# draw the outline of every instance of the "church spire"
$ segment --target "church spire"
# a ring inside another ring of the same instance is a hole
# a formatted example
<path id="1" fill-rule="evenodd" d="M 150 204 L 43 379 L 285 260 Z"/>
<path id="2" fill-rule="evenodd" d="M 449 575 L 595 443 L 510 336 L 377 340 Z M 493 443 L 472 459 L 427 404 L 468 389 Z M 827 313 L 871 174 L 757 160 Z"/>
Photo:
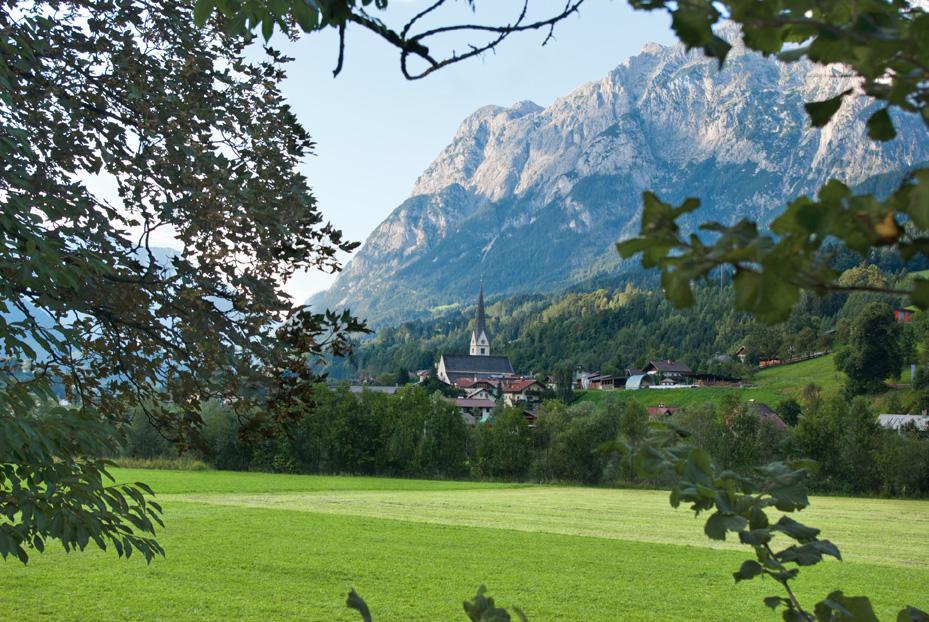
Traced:
<path id="1" fill-rule="evenodd" d="M 483 277 L 482 275 L 480 286 L 477 306 L 475 326 L 471 336 L 470 351 L 470 356 L 490 356 L 490 344 L 486 329 L 486 323 L 483 292 Z"/>
<path id="2" fill-rule="evenodd" d="M 481 278 L 477 307 L 477 311 L 475 328 L 475 332 L 479 334 L 482 333 L 486 333 L 484 301 L 483 292 L 483 275 Z"/>

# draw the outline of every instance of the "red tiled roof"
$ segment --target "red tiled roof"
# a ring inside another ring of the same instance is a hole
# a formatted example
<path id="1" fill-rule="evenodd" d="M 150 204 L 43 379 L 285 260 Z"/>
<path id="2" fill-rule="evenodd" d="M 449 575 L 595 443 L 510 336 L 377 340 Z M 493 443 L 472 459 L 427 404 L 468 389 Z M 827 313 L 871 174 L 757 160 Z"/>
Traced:
<path id="1" fill-rule="evenodd" d="M 536 379 L 520 379 L 519 380 L 511 381 L 504 385 L 503 386 L 503 391 L 509 393 L 518 393 L 533 385 L 543 386 Z"/>

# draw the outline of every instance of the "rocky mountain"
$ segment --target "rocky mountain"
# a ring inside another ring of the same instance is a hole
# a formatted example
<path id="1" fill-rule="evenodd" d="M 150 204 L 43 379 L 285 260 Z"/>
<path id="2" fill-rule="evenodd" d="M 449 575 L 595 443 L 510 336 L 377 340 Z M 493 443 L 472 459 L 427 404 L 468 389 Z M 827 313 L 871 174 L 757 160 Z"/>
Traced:
<path id="1" fill-rule="evenodd" d="M 704 204 L 694 217 L 729 222 L 747 215 L 767 223 L 789 199 L 812 192 L 832 176 L 856 185 L 876 175 L 892 174 L 929 160 L 929 144 L 921 120 L 897 115 L 898 138 L 880 145 L 867 138 L 863 121 L 876 104 L 863 97 L 852 98 L 823 130 L 811 128 L 802 103 L 830 97 L 852 85 L 839 66 L 827 68 L 803 62 L 788 65 L 745 50 L 734 26 L 722 32 L 735 46 L 723 70 L 697 52 L 688 53 L 680 46 L 649 44 L 599 81 L 586 84 L 544 108 L 526 100 L 509 107 L 485 106 L 466 118 L 450 143 L 418 179 L 410 196 L 379 225 L 330 289 L 311 298 L 310 304 L 349 308 L 378 325 L 428 315 L 473 300 L 482 273 L 487 293 L 500 294 L 558 289 L 602 273 L 633 268 L 622 264 L 612 244 L 638 232 L 642 191 L 649 189 L 674 202 L 696 195 Z"/>

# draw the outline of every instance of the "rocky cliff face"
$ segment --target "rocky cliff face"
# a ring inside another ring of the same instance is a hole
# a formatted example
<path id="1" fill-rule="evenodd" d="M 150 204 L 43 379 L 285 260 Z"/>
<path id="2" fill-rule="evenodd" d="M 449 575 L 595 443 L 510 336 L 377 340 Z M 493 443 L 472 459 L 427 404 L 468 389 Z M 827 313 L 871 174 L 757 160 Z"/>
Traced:
<path id="1" fill-rule="evenodd" d="M 747 215 L 768 222 L 788 200 L 813 191 L 832 176 L 855 185 L 874 175 L 902 170 L 929 160 L 929 142 L 920 120 L 898 116 L 898 138 L 880 146 L 867 138 L 863 120 L 876 104 L 859 96 L 821 130 L 810 128 L 803 102 L 828 98 L 852 85 L 839 69 L 800 63 L 786 65 L 747 51 L 737 43 L 722 72 L 714 61 L 676 46 L 648 45 L 601 80 L 586 84 L 544 108 L 527 101 L 509 107 L 485 106 L 464 120 L 452 141 L 416 182 L 411 196 L 379 225 L 331 289 L 311 298 L 310 304 L 351 308 L 377 325 L 403 320 L 473 299 L 482 272 L 486 290 L 495 294 L 555 289 L 603 272 L 623 269 L 612 243 L 637 232 L 643 190 L 650 189 L 675 202 L 692 195 L 704 201 L 695 218 L 731 221 Z M 738 42 L 738 32 L 732 27 L 723 33 L 731 42 Z"/>

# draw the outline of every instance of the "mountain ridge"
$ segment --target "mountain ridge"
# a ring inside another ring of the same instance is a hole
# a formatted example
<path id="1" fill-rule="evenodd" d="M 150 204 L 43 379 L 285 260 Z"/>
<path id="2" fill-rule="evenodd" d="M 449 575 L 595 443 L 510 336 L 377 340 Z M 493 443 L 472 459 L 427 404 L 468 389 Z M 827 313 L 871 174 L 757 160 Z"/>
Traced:
<path id="1" fill-rule="evenodd" d="M 929 159 L 929 145 L 915 129 L 920 120 L 897 114 L 898 138 L 882 145 L 871 142 L 862 121 L 876 105 L 862 97 L 852 99 L 822 131 L 810 128 L 802 103 L 828 98 L 852 84 L 839 67 L 820 67 L 804 61 L 787 65 L 745 50 L 734 27 L 727 24 L 722 34 L 736 45 L 721 72 L 713 60 L 679 46 L 647 45 L 600 80 L 586 83 L 545 107 L 524 100 L 509 107 L 484 106 L 465 118 L 449 144 L 416 180 L 411 197 L 398 206 L 374 231 L 331 288 L 310 298 L 311 305 L 351 308 L 375 326 L 433 314 L 436 308 L 469 300 L 484 273 L 488 292 L 504 294 L 559 289 L 594 275 L 630 268 L 617 257 L 612 243 L 637 232 L 642 190 L 650 189 L 674 203 L 694 194 L 705 204 L 695 217 L 730 222 L 745 216 L 767 223 L 789 199 L 812 192 L 833 175 L 853 185 L 877 174 L 891 173 Z"/>

